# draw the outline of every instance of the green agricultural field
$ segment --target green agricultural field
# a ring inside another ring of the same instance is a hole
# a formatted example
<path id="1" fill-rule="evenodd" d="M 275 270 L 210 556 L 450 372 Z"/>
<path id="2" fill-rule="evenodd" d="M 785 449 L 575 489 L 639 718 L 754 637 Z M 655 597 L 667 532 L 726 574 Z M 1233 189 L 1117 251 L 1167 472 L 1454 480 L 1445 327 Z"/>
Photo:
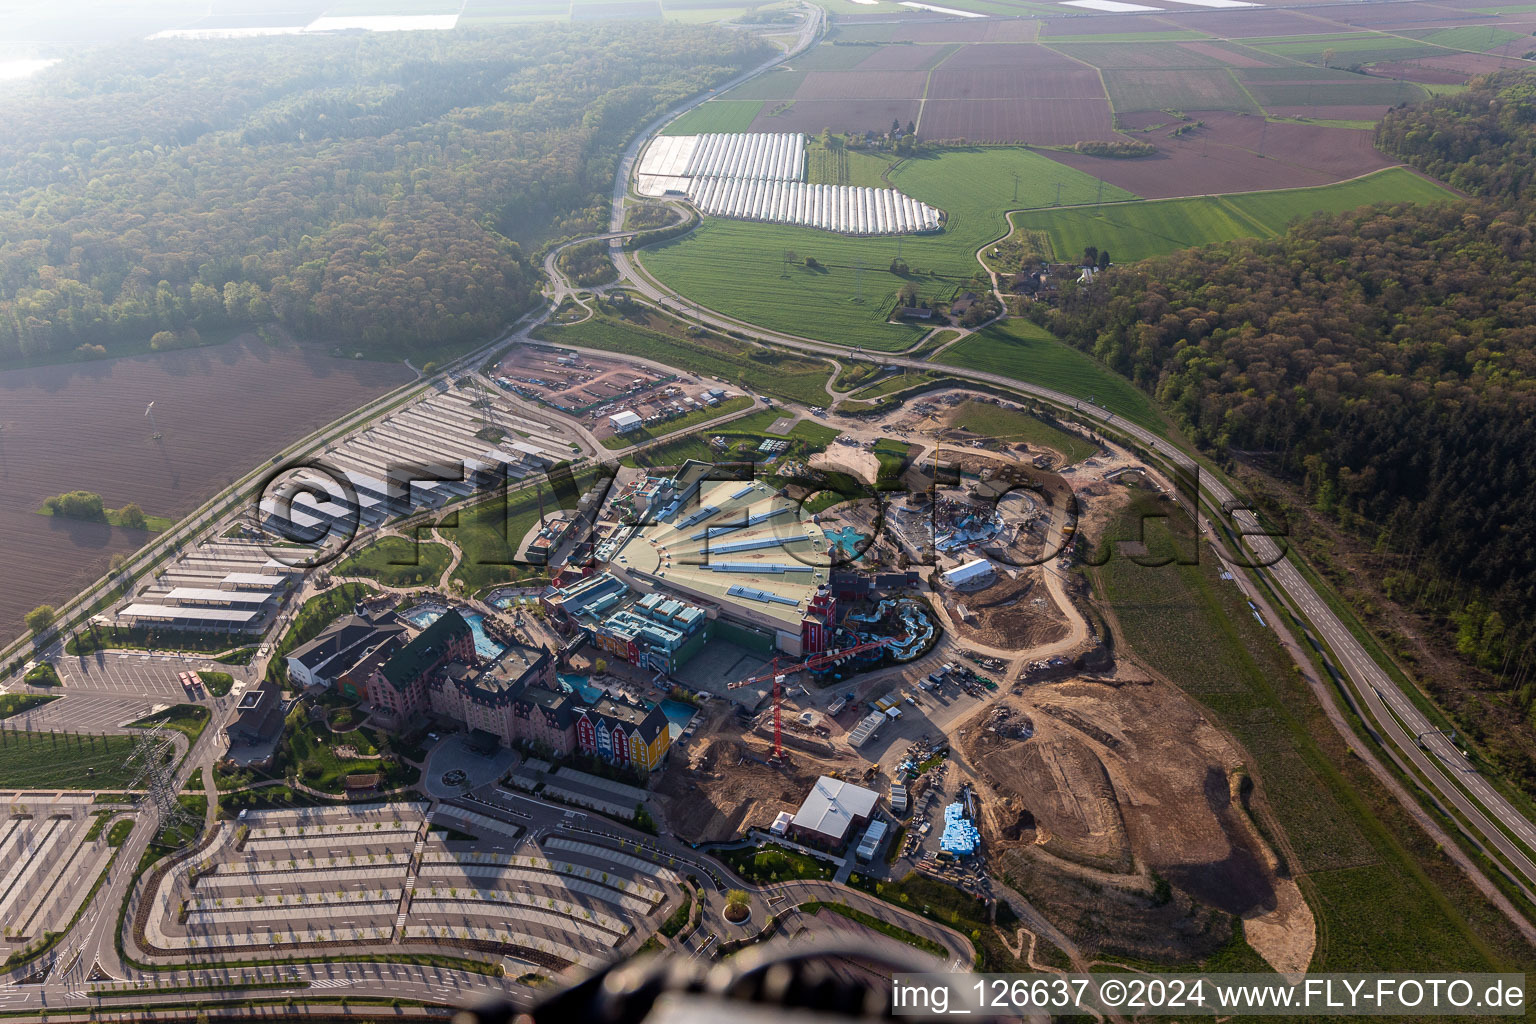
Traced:
<path id="1" fill-rule="evenodd" d="M 1333 106 L 1363 106 L 1418 102 L 1427 95 L 1423 88 L 1415 83 L 1347 75 L 1355 81 L 1317 81 L 1265 84 L 1250 81 L 1248 88 L 1253 97 L 1266 107 Z M 1332 72 L 1332 77 L 1337 79 L 1342 73 Z"/>
<path id="2" fill-rule="evenodd" d="M 831 42 L 823 42 L 789 61 L 788 65 L 794 70 L 800 71 L 823 70 L 848 70 L 875 53 L 879 48 L 879 44 L 836 45 Z"/>
<path id="3" fill-rule="evenodd" d="M 1505 43 L 1524 38 L 1522 34 L 1491 26 L 1477 25 L 1439 30 L 1422 36 L 1424 42 L 1453 49 L 1482 52 L 1491 50 Z M 1403 34 L 1414 35 L 1418 33 L 1410 32 Z"/>
<path id="4" fill-rule="evenodd" d="M 452 560 L 451 552 L 445 545 L 424 540 L 418 542 L 402 537 L 384 537 L 349 555 L 334 567 L 333 574 L 337 576 L 360 576 L 374 579 L 385 586 L 403 588 L 434 585 Z"/>
<path id="5" fill-rule="evenodd" d="M 723 94 L 714 103 L 746 101 L 776 101 L 769 106 L 791 99 L 806 77 L 807 72 L 803 70 L 793 70 L 781 67 L 771 70 L 740 84 Z"/>
<path id="6" fill-rule="evenodd" d="M 887 154 L 845 148 L 829 149 L 816 140 L 810 140 L 807 149 L 807 181 L 820 184 L 851 185 L 878 188 L 892 187 L 887 175 L 897 159 Z"/>
<path id="7" fill-rule="evenodd" d="M 1403 168 L 1392 168 L 1352 181 L 1320 187 L 1064 209 L 1033 211 L 1014 215 L 1014 222 L 1021 232 L 1037 232 L 1047 239 L 1057 258 L 1074 257 L 1090 244 L 1109 251 L 1116 263 L 1130 262 L 1188 247 L 1247 237 L 1272 237 L 1284 231 L 1291 222 L 1319 212 L 1338 212 L 1377 202 L 1437 202 L 1454 198 L 1450 191 Z"/>
<path id="8" fill-rule="evenodd" d="M 67 733 L 15 731 L 13 726 L 0 727 L 0 787 L 19 789 L 98 789 L 124 788 L 134 780 L 134 766 L 124 764 L 135 742 L 132 736 L 81 735 Z"/>
<path id="9" fill-rule="evenodd" d="M 1103 78 L 1114 110 L 1119 113 L 1172 109 L 1183 110 L 1227 110 L 1259 113 L 1259 108 L 1247 91 L 1226 68 L 1193 68 L 1181 70 L 1114 69 L 1103 72 Z"/>
<path id="10" fill-rule="evenodd" d="M 960 149 L 903 161 L 890 171 L 889 185 L 947 212 L 946 229 L 931 235 L 855 238 L 815 229 L 708 218 L 692 233 L 641 252 L 643 266 L 664 284 L 712 309 L 776 330 L 845 345 L 895 352 L 914 344 L 927 328 L 886 323 L 901 287 L 910 281 L 927 301 L 946 301 L 981 270 L 974 256 L 978 248 L 1003 233 L 1005 209 L 1043 207 L 1055 201 L 1059 182 L 1062 204 L 1096 202 L 1101 182 L 1025 148 Z M 1102 184 L 1102 199 L 1108 202 L 1135 198 L 1123 189 Z M 901 277 L 889 270 L 898 256 L 909 266 L 909 276 Z M 786 265 L 785 252 L 794 252 L 797 261 Z M 820 266 L 806 265 L 809 256 Z"/>
<path id="11" fill-rule="evenodd" d="M 1243 40 L 1245 44 L 1265 53 L 1311 63 L 1322 63 L 1328 51 L 1332 51 L 1331 63 L 1336 66 L 1403 60 L 1449 54 L 1452 50 L 1403 37 L 1371 32 L 1328 35 L 1276 37 Z"/>
<path id="12" fill-rule="evenodd" d="M 1110 411 L 1158 432 L 1166 431 L 1166 425 L 1148 397 L 1125 379 L 1084 353 L 1063 344 L 1043 328 L 1021 318 L 1012 318 L 967 337 L 938 355 L 937 363 L 1004 374 L 1020 381 L 1035 384 L 1098 403 Z"/>
<path id="13" fill-rule="evenodd" d="M 690 135 L 717 132 L 743 132 L 747 130 L 763 105 L 762 101 L 741 101 L 711 100 L 685 113 L 664 128 L 661 134 L 672 135 Z"/>
<path id="14" fill-rule="evenodd" d="M 1050 47 L 1078 60 L 1101 69 L 1220 69 L 1229 66 L 1222 58 L 1183 47 L 1175 43 L 1142 42 L 1137 36 L 1133 42 L 1115 42 L 1110 38 L 1096 38 L 1091 42 L 1060 45 L 1058 39 L 1047 40 Z"/>
<path id="15" fill-rule="evenodd" d="M 1202 706 L 1240 743 L 1262 785 L 1264 798 L 1288 841 L 1289 871 L 1298 879 L 1317 918 L 1317 948 L 1310 968 L 1315 971 L 1371 970 L 1389 962 L 1397 970 L 1505 970 L 1530 961 L 1530 949 L 1509 937 L 1502 919 L 1472 894 L 1470 884 L 1379 786 L 1373 776 L 1349 753 L 1269 630 L 1257 624 L 1235 585 L 1220 579 L 1217 561 L 1203 550 L 1198 564 L 1146 567 L 1119 555 L 1087 571 L 1097 596 L 1113 607 L 1120 634 L 1130 649 Z M 1188 546 L 1189 522 L 1157 517 L 1139 522 L 1131 509 L 1113 527 L 1112 537 L 1146 540 L 1150 555 L 1163 555 Z M 1166 505 L 1152 504 L 1151 514 L 1166 516 Z"/>
<path id="16" fill-rule="evenodd" d="M 669 321 L 653 321 L 646 326 L 608 317 L 601 317 L 568 326 L 540 328 L 534 336 L 553 343 L 594 348 L 652 359 L 688 372 L 721 378 L 735 386 L 813 406 L 826 405 L 832 398 L 825 390 L 832 368 L 825 360 L 790 355 L 753 344 L 711 334 L 692 337 L 662 333 L 661 328 L 676 326 Z"/>
<path id="17" fill-rule="evenodd" d="M 1008 444 L 1024 443 L 1053 450 L 1062 455 L 1065 464 L 1071 464 L 1092 456 L 1099 449 L 1096 445 L 1023 412 L 1005 408 L 992 402 L 971 400 L 964 403 L 955 409 L 949 420 L 951 426 Z"/>

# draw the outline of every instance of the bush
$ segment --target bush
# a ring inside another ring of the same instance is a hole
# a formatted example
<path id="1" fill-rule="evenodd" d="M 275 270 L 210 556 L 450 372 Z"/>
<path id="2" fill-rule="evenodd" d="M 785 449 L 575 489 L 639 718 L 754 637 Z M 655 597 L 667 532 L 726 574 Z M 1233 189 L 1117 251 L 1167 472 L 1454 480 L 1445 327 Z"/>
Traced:
<path id="1" fill-rule="evenodd" d="M 61 680 L 56 669 L 50 664 L 45 662 L 37 665 L 25 674 L 24 681 L 31 685 L 52 687 L 61 685 Z"/>

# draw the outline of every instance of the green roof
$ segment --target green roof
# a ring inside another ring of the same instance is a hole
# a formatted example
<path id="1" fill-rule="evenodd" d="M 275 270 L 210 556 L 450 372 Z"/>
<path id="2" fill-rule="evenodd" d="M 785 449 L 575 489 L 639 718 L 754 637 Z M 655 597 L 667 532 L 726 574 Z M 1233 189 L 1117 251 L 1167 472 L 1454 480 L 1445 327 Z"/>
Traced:
<path id="1" fill-rule="evenodd" d="M 398 689 L 427 671 L 441 660 L 442 653 L 452 641 L 472 633 L 469 624 L 456 609 L 449 609 L 408 643 L 381 668 L 381 675 Z"/>

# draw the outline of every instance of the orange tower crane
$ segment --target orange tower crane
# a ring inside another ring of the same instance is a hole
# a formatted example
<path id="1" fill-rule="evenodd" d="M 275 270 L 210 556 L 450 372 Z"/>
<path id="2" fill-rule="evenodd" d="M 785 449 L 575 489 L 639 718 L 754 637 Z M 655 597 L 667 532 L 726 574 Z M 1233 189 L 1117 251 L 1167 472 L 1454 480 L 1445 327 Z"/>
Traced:
<path id="1" fill-rule="evenodd" d="M 852 656 L 885 647 L 894 642 L 894 638 L 882 638 L 877 640 L 861 642 L 851 647 L 816 654 L 796 664 L 786 666 L 782 671 L 778 668 L 781 658 L 776 656 L 769 664 L 766 671 L 727 685 L 729 689 L 745 688 L 772 681 L 773 691 L 774 760 L 783 759 L 781 712 L 782 687 L 788 675 L 806 671 L 814 671 L 835 664 Z"/>

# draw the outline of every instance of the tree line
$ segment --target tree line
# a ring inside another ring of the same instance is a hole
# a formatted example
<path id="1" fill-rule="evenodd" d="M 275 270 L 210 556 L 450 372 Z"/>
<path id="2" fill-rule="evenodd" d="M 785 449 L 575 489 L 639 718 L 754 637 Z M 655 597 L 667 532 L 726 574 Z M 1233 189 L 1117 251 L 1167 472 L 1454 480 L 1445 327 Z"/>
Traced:
<path id="1" fill-rule="evenodd" d="M 1378 124 L 1375 137 L 1378 148 L 1471 195 L 1514 199 L 1529 193 L 1536 180 L 1536 73 L 1512 71 L 1472 79 L 1468 91 L 1390 110 Z"/>
<path id="2" fill-rule="evenodd" d="M 616 158 L 644 119 L 765 57 L 765 43 L 717 28 L 658 23 L 454 31 L 424 41 L 416 34 L 134 43 L 91 54 L 42 74 L 12 94 L 0 140 L 0 359 L 47 361 L 198 343 L 199 333 L 278 320 L 298 334 L 362 350 L 411 351 L 488 333 L 526 309 L 535 297 L 538 268 L 527 253 L 551 240 L 602 229 Z"/>
<path id="3" fill-rule="evenodd" d="M 1090 283 L 1065 286 L 1058 310 L 1038 313 L 1065 341 L 1090 352 L 1149 391 L 1195 441 L 1210 452 L 1260 451 L 1320 509 L 1398 559 L 1382 583 L 1390 597 L 1438 622 L 1442 639 L 1509 699 L 1462 721 L 1526 787 L 1536 787 L 1536 757 L 1525 718 L 1536 706 L 1536 516 L 1527 497 L 1536 491 L 1536 200 L 1523 194 L 1530 165 L 1531 132 L 1518 139 L 1506 128 L 1527 118 L 1530 75 L 1475 83 L 1480 100 L 1453 95 L 1395 111 L 1383 127 L 1383 144 L 1403 143 L 1405 160 L 1425 159 L 1437 174 L 1493 197 L 1427 205 L 1385 205 L 1311 218 L 1277 239 L 1229 242 L 1109 269 Z M 1453 144 L 1446 125 L 1461 125 Z M 1488 91 L 1506 102 L 1489 105 Z"/>

